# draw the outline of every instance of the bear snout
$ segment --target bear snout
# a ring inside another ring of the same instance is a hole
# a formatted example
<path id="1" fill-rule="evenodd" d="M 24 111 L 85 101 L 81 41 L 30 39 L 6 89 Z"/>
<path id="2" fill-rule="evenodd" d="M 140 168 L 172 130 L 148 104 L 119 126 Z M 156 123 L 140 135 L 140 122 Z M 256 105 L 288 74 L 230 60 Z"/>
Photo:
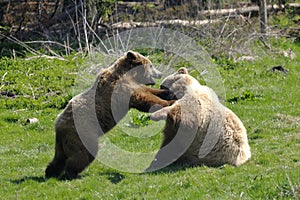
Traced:
<path id="1" fill-rule="evenodd" d="M 162 77 L 162 72 L 161 72 L 154 67 L 152 66 L 153 73 L 152 71 L 151 77 L 159 79 L 163 78 Z"/>

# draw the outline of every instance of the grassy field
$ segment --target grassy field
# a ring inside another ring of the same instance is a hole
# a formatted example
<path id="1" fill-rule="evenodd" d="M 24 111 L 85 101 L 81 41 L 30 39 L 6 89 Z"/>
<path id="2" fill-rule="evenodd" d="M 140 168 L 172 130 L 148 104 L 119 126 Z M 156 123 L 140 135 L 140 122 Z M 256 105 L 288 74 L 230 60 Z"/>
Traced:
<path id="1" fill-rule="evenodd" d="M 96 160 L 82 173 L 80 178 L 72 181 L 51 179 L 45 180 L 44 171 L 47 164 L 53 158 L 54 150 L 54 125 L 56 117 L 64 107 L 69 99 L 74 95 L 72 90 L 77 72 L 84 61 L 80 56 L 70 56 L 64 61 L 53 59 L 40 58 L 30 59 L 18 59 L 0 58 L 0 74 L 1 82 L 0 91 L 10 91 L 16 94 L 16 98 L 0 97 L 0 161 L 0 199 L 154 199 L 300 199 L 300 193 L 300 56 L 300 48 L 299 44 L 284 41 L 272 44 L 285 50 L 289 48 L 296 54 L 296 58 L 292 60 L 281 53 L 265 53 L 254 61 L 248 62 L 244 61 L 234 62 L 224 58 L 215 60 L 223 80 L 227 99 L 226 105 L 234 111 L 241 119 L 247 129 L 252 153 L 252 157 L 250 161 L 238 168 L 226 165 L 220 168 L 211 168 L 203 166 L 184 168 L 180 166 L 172 166 L 156 172 L 144 174 L 127 173 L 113 169 Z M 107 135 L 112 142 L 121 147 L 141 152 L 158 149 L 161 139 L 161 135 L 156 135 L 148 139 L 138 138 L 122 133 L 117 128 Z M 271 67 L 282 65 L 289 72 L 270 71 Z M 27 125 L 26 120 L 33 117 L 38 118 L 40 122 Z M 159 55 L 154 54 L 150 56 L 155 60 Z"/>

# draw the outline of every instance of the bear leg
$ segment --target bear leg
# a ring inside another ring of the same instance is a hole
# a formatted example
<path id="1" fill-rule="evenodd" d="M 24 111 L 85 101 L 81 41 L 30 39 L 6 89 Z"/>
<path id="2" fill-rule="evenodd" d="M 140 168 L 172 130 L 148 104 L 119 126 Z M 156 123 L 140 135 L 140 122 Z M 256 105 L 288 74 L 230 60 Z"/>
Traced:
<path id="1" fill-rule="evenodd" d="M 48 165 L 45 171 L 45 174 L 46 178 L 57 177 L 59 177 L 63 171 L 65 167 L 66 158 L 65 157 L 63 153 L 63 150 L 61 146 L 62 145 L 56 144 L 55 150 L 55 154 L 54 158 Z"/>
<path id="2" fill-rule="evenodd" d="M 168 89 L 162 89 L 148 88 L 147 86 L 146 90 L 152 94 L 159 97 L 164 100 L 177 100 L 177 99 L 174 93 Z"/>
<path id="3" fill-rule="evenodd" d="M 151 92 L 150 92 L 144 88 L 142 88 L 134 91 L 130 99 L 130 108 L 135 108 L 143 112 L 149 112 L 149 111 L 153 112 L 158 110 L 164 107 L 172 105 L 175 101 L 176 100 L 165 100 L 153 94 L 154 89 L 151 89 Z"/>
<path id="4" fill-rule="evenodd" d="M 83 171 L 83 170 L 96 158 L 89 153 L 90 152 L 84 151 L 79 151 L 81 152 L 74 153 L 73 156 L 69 157 L 66 162 L 65 171 L 65 177 L 70 180 L 73 179 L 77 178 L 79 173 Z"/>

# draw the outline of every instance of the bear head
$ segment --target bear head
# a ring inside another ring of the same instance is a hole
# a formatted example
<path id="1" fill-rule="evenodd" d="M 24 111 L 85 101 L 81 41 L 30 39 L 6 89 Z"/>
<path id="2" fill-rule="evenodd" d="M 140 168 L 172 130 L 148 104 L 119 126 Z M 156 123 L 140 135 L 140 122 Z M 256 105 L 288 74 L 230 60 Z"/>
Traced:
<path id="1" fill-rule="evenodd" d="M 147 85 L 154 85 L 155 83 L 154 78 L 160 79 L 162 77 L 162 73 L 154 67 L 152 63 L 148 58 L 144 56 L 139 53 L 132 51 L 128 51 L 125 55 L 125 59 L 129 65 L 128 64 L 129 67 L 128 72 L 133 79 L 139 83 Z"/>
<path id="2" fill-rule="evenodd" d="M 170 94 L 167 96 L 161 97 L 167 100 L 172 100 L 181 99 L 187 91 L 187 90 L 192 89 L 193 85 L 197 85 L 199 84 L 198 81 L 191 76 L 189 75 L 188 70 L 184 67 L 180 67 L 175 73 L 168 76 L 163 80 L 160 86 L 161 89 L 165 89 L 170 91 Z M 174 95 L 169 95 L 172 94 Z"/>

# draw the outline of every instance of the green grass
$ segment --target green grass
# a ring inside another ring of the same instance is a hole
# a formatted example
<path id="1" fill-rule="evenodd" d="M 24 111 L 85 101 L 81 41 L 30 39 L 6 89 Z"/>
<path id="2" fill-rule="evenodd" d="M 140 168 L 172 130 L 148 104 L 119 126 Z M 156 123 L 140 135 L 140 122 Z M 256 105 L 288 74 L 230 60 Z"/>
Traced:
<path id="1" fill-rule="evenodd" d="M 300 47 L 286 40 L 282 48 L 291 48 L 297 56 L 293 61 L 279 54 L 271 53 L 252 62 L 242 62 L 238 63 L 230 62 L 216 61 L 226 89 L 226 105 L 230 108 L 239 116 L 246 126 L 252 153 L 252 158 L 245 164 L 237 168 L 227 165 L 221 168 L 171 166 L 157 172 L 145 174 L 128 173 L 116 170 L 96 161 L 91 164 L 82 174 L 80 178 L 72 181 L 51 179 L 44 180 L 44 170 L 49 161 L 53 158 L 54 150 L 54 124 L 57 115 L 73 94 L 72 91 L 79 65 L 84 62 L 81 58 L 70 57 L 65 61 L 41 59 L 34 59 L 30 60 L 1 58 L 0 63 L 1 91 L 11 91 L 18 95 L 15 99 L 0 97 L 0 161 L 0 199 L 154 199 L 294 199 L 294 195 L 300 196 L 300 119 Z M 127 126 L 131 119 L 129 113 L 124 123 L 117 127 L 105 138 L 99 139 L 102 145 L 107 138 L 112 143 L 130 152 L 153 152 L 159 148 L 162 135 L 156 134 L 147 139 L 147 126 L 136 128 Z M 280 64 L 290 72 L 286 74 L 279 72 L 270 72 L 270 68 Z M 35 124 L 26 124 L 26 120 L 33 117 L 39 118 L 39 122 Z M 149 58 L 159 60 L 160 53 L 156 53 Z M 155 131 L 164 125 L 154 123 L 149 126 L 156 126 Z M 272 44 L 280 47 L 282 43 L 278 42 Z M 136 136 L 141 132 L 146 136 Z M 138 131 L 143 127 L 145 131 Z"/>

